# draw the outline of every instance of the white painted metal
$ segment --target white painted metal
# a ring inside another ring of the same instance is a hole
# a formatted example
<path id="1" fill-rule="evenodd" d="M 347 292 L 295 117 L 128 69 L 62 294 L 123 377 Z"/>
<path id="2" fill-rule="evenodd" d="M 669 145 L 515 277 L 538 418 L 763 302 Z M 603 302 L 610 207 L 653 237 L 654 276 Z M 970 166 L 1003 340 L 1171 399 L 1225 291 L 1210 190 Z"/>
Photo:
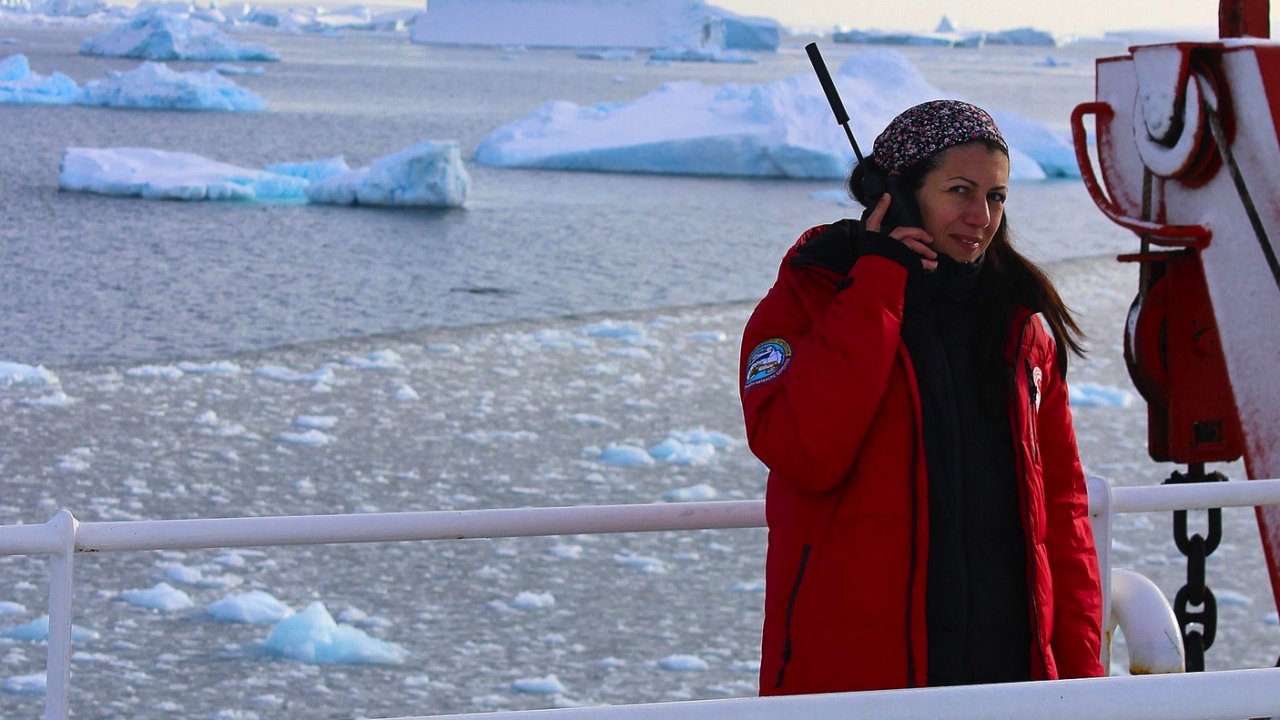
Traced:
<path id="1" fill-rule="evenodd" d="M 765 525 L 762 501 L 711 502 L 577 507 L 560 507 L 363 514 L 82 523 L 77 534 L 77 550 L 81 552 L 174 549 L 484 538 L 701 529 L 759 527 Z"/>
<path id="2" fill-rule="evenodd" d="M 1102 618 L 1112 618 L 1111 597 L 1111 541 L 1113 526 L 1113 491 L 1109 482 L 1099 476 L 1089 476 L 1087 480 L 1091 526 L 1093 530 L 1098 561 L 1103 595 Z M 1112 635 L 1114 628 L 1105 627 L 1101 653 L 1101 662 L 1104 670 L 1109 670 L 1111 662 Z"/>
<path id="3" fill-rule="evenodd" d="M 49 621 L 47 648 L 45 713 L 46 720 L 63 720 L 68 716 L 70 697 L 70 662 L 72 646 L 72 621 L 74 548 L 77 522 L 68 510 L 62 508 L 48 523 L 49 529 L 60 539 L 57 552 L 50 554 Z"/>
<path id="4" fill-rule="evenodd" d="M 1122 568 L 1111 570 L 1111 611 L 1106 630 L 1108 643 L 1114 636 L 1114 632 L 1118 625 L 1124 635 L 1129 655 L 1129 670 L 1132 675 L 1179 673 L 1185 672 L 1185 650 L 1177 620 L 1168 601 L 1154 583 L 1138 573 Z"/>
<path id="5" fill-rule="evenodd" d="M 878 720 L 919 720 L 923 718 L 946 718 L 950 720 L 991 720 L 995 718 L 1035 718 L 1039 720 L 1231 720 L 1253 717 L 1268 717 L 1280 711 L 1280 668 L 1167 675 L 1131 676 L 1066 680 L 1047 683 L 1018 683 L 872 692 L 743 698 L 635 705 L 431 716 L 431 720 L 655 720 L 776 720 L 780 718 L 803 718 L 807 720 L 847 720 L 851 718 L 874 718 Z M 401 720 L 426 720 L 422 717 Z"/>
<path id="6" fill-rule="evenodd" d="M 1246 480 L 1224 482 L 1113 488 L 1113 512 L 1118 513 L 1169 511 L 1180 509 L 1202 509 L 1218 507 L 1237 507 L 1264 506 L 1280 503 L 1280 480 Z"/>

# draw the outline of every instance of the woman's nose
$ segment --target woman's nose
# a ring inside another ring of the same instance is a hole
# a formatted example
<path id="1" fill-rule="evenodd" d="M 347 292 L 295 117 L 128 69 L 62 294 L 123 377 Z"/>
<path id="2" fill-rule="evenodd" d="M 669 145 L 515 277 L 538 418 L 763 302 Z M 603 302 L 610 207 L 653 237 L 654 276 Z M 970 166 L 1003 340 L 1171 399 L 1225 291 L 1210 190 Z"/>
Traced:
<path id="1" fill-rule="evenodd" d="M 991 223 L 991 210 L 985 198 L 976 198 L 973 202 L 969 203 L 965 210 L 963 217 L 964 222 L 974 228 L 985 228 Z"/>

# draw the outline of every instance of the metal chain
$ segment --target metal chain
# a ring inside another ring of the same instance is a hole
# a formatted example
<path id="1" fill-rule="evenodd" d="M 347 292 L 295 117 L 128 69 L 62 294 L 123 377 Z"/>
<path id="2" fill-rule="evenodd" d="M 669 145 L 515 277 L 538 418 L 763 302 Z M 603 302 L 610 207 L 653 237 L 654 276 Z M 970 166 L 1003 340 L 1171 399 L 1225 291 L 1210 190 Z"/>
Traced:
<path id="1" fill-rule="evenodd" d="M 1187 510 L 1174 511 L 1174 539 L 1178 548 L 1188 559 L 1186 584 L 1178 590 L 1174 603 L 1174 612 L 1182 634 L 1186 656 L 1186 670 L 1191 673 L 1204 671 L 1204 653 L 1213 643 L 1216 637 L 1217 617 L 1216 598 L 1205 582 L 1206 559 L 1219 546 L 1222 536 L 1221 508 L 1209 508 L 1208 513 L 1208 538 L 1196 533 L 1189 536 L 1187 532 Z M 1165 484 L 1226 481 L 1226 477 L 1218 472 L 1205 474 L 1201 463 L 1191 464 L 1187 475 L 1175 470 Z"/>

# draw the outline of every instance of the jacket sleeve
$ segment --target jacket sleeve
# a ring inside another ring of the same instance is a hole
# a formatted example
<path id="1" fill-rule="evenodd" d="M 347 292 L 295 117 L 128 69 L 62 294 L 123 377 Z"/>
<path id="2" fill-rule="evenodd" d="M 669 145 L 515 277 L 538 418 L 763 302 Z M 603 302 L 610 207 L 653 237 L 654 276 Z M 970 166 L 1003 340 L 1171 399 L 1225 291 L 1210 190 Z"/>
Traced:
<path id="1" fill-rule="evenodd" d="M 1105 674 L 1100 660 L 1102 612 L 1102 595 L 1096 549 L 1089 517 L 1086 481 L 1079 455 L 1068 398 L 1068 387 L 1057 365 L 1053 345 L 1051 341 L 1043 379 L 1041 408 L 1038 414 L 1038 437 L 1042 454 L 1047 521 L 1046 542 L 1053 583 L 1054 626 L 1051 645 L 1060 678 L 1095 677 Z"/>
<path id="2" fill-rule="evenodd" d="M 798 492 L 822 493 L 833 489 L 849 472 L 887 386 L 889 376 L 900 341 L 904 290 L 908 272 L 901 264 L 883 256 L 867 255 L 855 261 L 843 290 L 829 289 L 835 295 L 825 304 L 815 301 L 816 295 L 804 297 L 798 284 L 811 280 L 791 276 L 785 262 L 776 284 L 755 310 L 744 331 L 739 377 L 747 436 L 752 451 L 769 469 L 793 485 Z M 781 338 L 792 350 L 785 366 L 765 380 L 746 387 L 749 357 L 763 342 Z M 811 282 L 823 282 L 815 274 Z"/>

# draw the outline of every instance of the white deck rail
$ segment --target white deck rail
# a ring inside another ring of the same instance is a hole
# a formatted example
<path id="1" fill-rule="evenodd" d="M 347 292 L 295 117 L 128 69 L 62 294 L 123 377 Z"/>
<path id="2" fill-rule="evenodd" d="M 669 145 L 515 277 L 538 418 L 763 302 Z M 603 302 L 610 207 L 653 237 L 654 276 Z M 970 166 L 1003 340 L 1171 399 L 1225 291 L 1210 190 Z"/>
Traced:
<path id="1" fill-rule="evenodd" d="M 50 556 L 49 621 L 45 720 L 66 720 L 69 710 L 73 567 L 74 553 L 398 541 L 410 541 L 764 527 L 765 520 L 762 500 L 691 503 L 176 520 L 80 523 L 64 508 L 44 525 L 0 526 L 0 555 L 44 554 Z M 976 718 L 1023 716 L 1101 720 L 1221 720 L 1280 715 L 1280 672 L 1279 668 L 1170 676 L 1124 677 L 1037 683 L 771 698 L 748 698 L 590 708 L 492 713 L 484 716 L 490 720 L 536 717 L 545 720 L 682 718 L 692 720 L 771 718 L 793 714 L 817 720 L 840 717 L 913 718 L 923 717 Z M 1090 478 L 1090 508 L 1104 584 L 1104 617 L 1110 617 L 1110 549 L 1112 515 L 1122 513 L 1280 504 L 1280 479 L 1113 489 L 1101 478 Z"/>

